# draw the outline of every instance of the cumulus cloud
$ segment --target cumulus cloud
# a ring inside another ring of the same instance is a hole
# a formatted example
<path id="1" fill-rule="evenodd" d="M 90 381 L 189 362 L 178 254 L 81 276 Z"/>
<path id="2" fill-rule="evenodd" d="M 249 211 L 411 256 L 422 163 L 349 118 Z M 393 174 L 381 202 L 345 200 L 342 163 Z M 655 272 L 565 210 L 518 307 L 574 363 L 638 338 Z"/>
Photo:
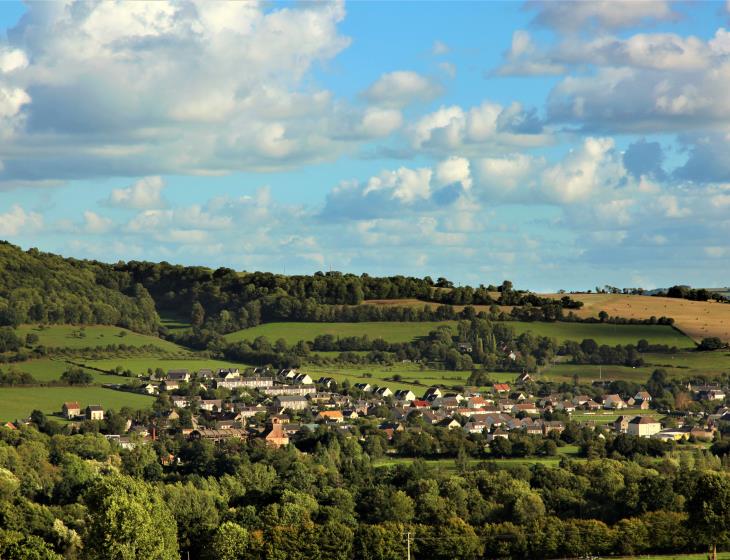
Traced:
<path id="1" fill-rule="evenodd" d="M 395 71 L 384 74 L 367 89 L 363 94 L 366 99 L 375 104 L 393 107 L 403 107 L 413 102 L 433 99 L 441 93 L 442 89 L 440 85 L 433 80 L 412 71 Z"/>
<path id="2" fill-rule="evenodd" d="M 161 195 L 164 188 L 165 184 L 162 178 L 158 176 L 152 176 L 140 179 L 127 188 L 113 190 L 107 202 L 111 205 L 124 208 L 141 209 L 151 209 L 164 207 L 166 205 Z"/>
<path id="3" fill-rule="evenodd" d="M 35 232 L 39 230 L 43 227 L 43 219 L 41 215 L 35 212 L 28 212 L 18 204 L 12 206 L 8 212 L 0 214 L 0 235 L 7 236 L 17 236 Z"/>
<path id="4" fill-rule="evenodd" d="M 106 217 L 101 216 L 93 211 L 88 210 L 84 212 L 84 231 L 91 234 L 102 234 L 108 232 L 112 227 L 112 220 Z"/>
<path id="5" fill-rule="evenodd" d="M 308 76 L 314 65 L 331 60 L 351 42 L 337 30 L 346 13 L 341 3 L 323 3 L 271 9 L 257 3 L 158 2 L 51 3 L 28 4 L 27 12 L 0 47 L 0 133 L 13 135 L 13 145 L 0 146 L 0 158 L 5 164 L 0 181 L 35 181 L 116 175 L 203 174 L 276 169 L 336 156 L 365 134 L 382 135 L 398 126 L 397 114 L 369 114 L 334 98 L 331 92 L 318 88 Z M 396 73 L 393 79 L 402 86 L 395 98 L 375 87 L 374 94 L 386 103 L 402 103 L 408 94 L 425 95 L 421 81 Z M 344 135 L 339 122 L 352 122 L 353 130 Z"/>
<path id="6" fill-rule="evenodd" d="M 477 149 L 486 145 L 498 145 L 532 147 L 543 145 L 551 141 L 550 135 L 543 131 L 542 123 L 534 111 L 524 109 L 517 101 L 506 107 L 496 103 L 485 101 L 481 104 L 466 110 L 457 105 L 441 107 L 437 110 L 422 117 L 410 128 L 411 143 L 414 148 L 441 151 L 453 151 L 459 149 Z"/>

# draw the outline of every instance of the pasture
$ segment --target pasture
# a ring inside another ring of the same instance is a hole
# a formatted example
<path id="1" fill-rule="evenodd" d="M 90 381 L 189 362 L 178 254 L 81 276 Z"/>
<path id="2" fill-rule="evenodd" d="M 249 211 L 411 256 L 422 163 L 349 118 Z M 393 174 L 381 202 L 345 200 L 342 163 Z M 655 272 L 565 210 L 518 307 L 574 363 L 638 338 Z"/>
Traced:
<path id="1" fill-rule="evenodd" d="M 29 334 L 36 334 L 39 339 L 38 344 L 48 347 L 76 349 L 91 347 L 105 347 L 109 345 L 119 345 L 123 344 L 128 346 L 137 347 L 152 345 L 164 352 L 173 353 L 186 352 L 185 349 L 173 343 L 154 336 L 140 334 L 123 328 L 103 325 L 87 326 L 61 325 L 52 325 L 41 328 L 37 325 L 22 325 L 16 329 L 16 333 L 23 339 Z"/>
<path id="2" fill-rule="evenodd" d="M 49 415 L 59 412 L 64 401 L 77 401 L 83 407 L 92 404 L 99 404 L 105 408 L 118 410 L 124 406 L 128 406 L 134 409 L 146 409 L 151 407 L 154 401 L 152 397 L 139 394 L 112 390 L 96 386 L 88 387 L 46 387 L 10 388 L 0 387 L 0 420 L 9 421 L 27 417 L 33 410 L 38 409 Z"/>
<path id="3" fill-rule="evenodd" d="M 6 365 L 5 368 L 9 369 L 13 368 L 19 371 L 31 374 L 38 382 L 45 383 L 60 380 L 61 374 L 72 365 L 63 360 L 59 359 L 38 359 Z M 93 383 L 97 384 L 108 383 L 112 383 L 120 378 L 103 374 L 89 369 L 84 369 L 94 377 Z"/>
<path id="4" fill-rule="evenodd" d="M 301 340 L 312 341 L 316 336 L 327 334 L 337 337 L 362 336 L 367 335 L 372 339 L 381 338 L 389 342 L 407 342 L 426 335 L 431 331 L 443 325 L 449 325 L 456 331 L 456 321 L 443 322 L 371 322 L 349 323 L 320 323 L 290 322 L 268 323 L 227 334 L 224 338 L 229 342 L 244 340 L 252 341 L 259 336 L 265 336 L 272 343 L 282 337 L 290 346 Z M 522 322 L 510 321 L 505 324 L 513 327 L 517 335 L 528 331 L 538 336 L 554 337 L 560 342 L 567 340 L 581 341 L 590 337 L 600 344 L 617 345 L 635 344 L 642 338 L 654 344 L 665 344 L 682 348 L 694 347 L 693 343 L 690 339 L 668 326 L 658 325 L 620 325 L 596 323 L 540 322 Z"/>
<path id="5" fill-rule="evenodd" d="M 107 371 L 113 371 L 117 366 L 121 366 L 124 370 L 129 369 L 135 374 L 140 375 L 147 375 L 150 368 L 153 372 L 159 367 L 166 372 L 171 369 L 187 369 L 191 371 L 195 371 L 206 368 L 213 369 L 233 367 L 245 368 L 250 367 L 245 364 L 210 359 L 192 358 L 188 359 L 182 358 L 177 359 L 156 357 L 153 356 L 149 357 L 121 358 L 112 358 L 97 360 L 86 359 L 82 360 L 85 365 Z"/>

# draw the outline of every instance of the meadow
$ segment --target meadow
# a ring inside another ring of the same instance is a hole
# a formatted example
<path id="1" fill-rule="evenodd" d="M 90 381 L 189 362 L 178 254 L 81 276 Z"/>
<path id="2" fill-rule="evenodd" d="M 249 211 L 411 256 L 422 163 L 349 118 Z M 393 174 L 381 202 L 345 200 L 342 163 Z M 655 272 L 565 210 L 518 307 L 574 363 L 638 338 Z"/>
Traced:
<path id="1" fill-rule="evenodd" d="M 310 341 L 319 335 L 329 334 L 337 337 L 358 336 L 368 335 L 371 339 L 382 338 L 389 342 L 407 342 L 423 336 L 442 325 L 451 326 L 455 331 L 456 321 L 443 322 L 371 322 L 349 323 L 321 323 L 289 322 L 269 323 L 227 334 L 224 338 L 230 342 L 245 340 L 253 341 L 257 337 L 265 335 L 272 343 L 281 337 L 290 345 L 302 340 Z M 510 321 L 506 323 L 514 328 L 517 334 L 529 331 L 536 335 L 554 337 L 560 342 L 567 340 L 581 341 L 590 337 L 600 344 L 616 345 L 636 344 L 638 340 L 645 339 L 654 344 L 665 344 L 682 348 L 694 347 L 692 340 L 669 326 L 659 325 L 620 325 L 596 323 L 538 322 L 522 322 Z"/>
<path id="2" fill-rule="evenodd" d="M 213 369 L 234 367 L 245 368 L 250 366 L 245 364 L 219 360 L 191 357 L 190 359 L 182 358 L 176 359 L 161 357 L 152 356 L 148 357 L 122 358 L 111 358 L 98 360 L 86 359 L 82 360 L 84 365 L 106 371 L 113 371 L 118 365 L 125 369 L 130 369 L 134 374 L 141 375 L 147 375 L 150 368 L 153 372 L 158 368 L 162 368 L 166 372 L 171 369 L 187 369 L 191 371 L 196 371 L 200 369 Z"/>
<path id="3" fill-rule="evenodd" d="M 38 336 L 39 340 L 38 344 L 48 347 L 76 349 L 91 347 L 105 347 L 109 345 L 119 345 L 123 344 L 128 346 L 137 347 L 152 345 L 164 352 L 175 353 L 186 352 L 185 349 L 173 343 L 154 336 L 140 334 L 123 328 L 103 325 L 87 326 L 61 325 L 51 325 L 41 329 L 38 325 L 22 325 L 15 330 L 23 340 L 27 334 L 34 334 Z"/>
<path id="4" fill-rule="evenodd" d="M 45 358 L 11 364 L 4 366 L 8 369 L 14 368 L 22 372 L 30 373 L 38 382 L 45 383 L 60 380 L 61 374 L 71 366 L 66 360 Z M 111 383 L 118 378 L 109 376 L 93 370 L 84 368 L 84 370 L 91 374 L 94 378 L 93 384 Z"/>
<path id="5" fill-rule="evenodd" d="M 98 404 L 107 409 L 119 409 L 126 406 L 136 409 L 143 409 L 150 408 L 155 400 L 151 397 L 134 393 L 123 392 L 96 386 L 82 387 L 0 388 L 0 420 L 9 421 L 27 417 L 35 408 L 42 411 L 48 416 L 59 412 L 64 401 L 77 401 L 83 407 L 92 404 Z"/>

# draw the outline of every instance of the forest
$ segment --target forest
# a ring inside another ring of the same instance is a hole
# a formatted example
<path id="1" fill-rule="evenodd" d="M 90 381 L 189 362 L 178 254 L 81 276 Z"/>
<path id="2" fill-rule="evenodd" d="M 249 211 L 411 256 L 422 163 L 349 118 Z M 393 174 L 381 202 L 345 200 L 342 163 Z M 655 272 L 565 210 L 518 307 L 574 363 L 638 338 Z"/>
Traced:
<path id="1" fill-rule="evenodd" d="M 505 469 L 489 462 L 474 463 L 463 459 L 464 446 L 475 446 L 461 431 L 442 430 L 435 441 L 457 454 L 455 470 L 435 468 L 420 459 L 390 466 L 380 460 L 386 437 L 370 422 L 361 422 L 354 434 L 323 426 L 282 449 L 267 448 L 261 441 L 227 440 L 218 444 L 164 435 L 151 444 L 122 449 L 98 433 L 99 427 L 87 422 L 77 434 L 60 433 L 36 413 L 33 424 L 14 430 L 0 427 L 0 557 L 6 560 L 127 559 L 173 560 L 182 557 L 223 560 L 253 559 L 394 560 L 404 557 L 408 531 L 416 558 L 475 560 L 481 558 L 550 558 L 611 554 L 672 553 L 730 546 L 730 477 L 722 465 L 728 461 L 702 450 L 674 452 L 647 447 L 648 441 L 601 431 L 571 429 L 569 437 L 582 446 L 583 460 L 563 459 L 558 466 L 516 464 Z M 180 459 L 172 464 L 164 459 L 173 454 Z"/>

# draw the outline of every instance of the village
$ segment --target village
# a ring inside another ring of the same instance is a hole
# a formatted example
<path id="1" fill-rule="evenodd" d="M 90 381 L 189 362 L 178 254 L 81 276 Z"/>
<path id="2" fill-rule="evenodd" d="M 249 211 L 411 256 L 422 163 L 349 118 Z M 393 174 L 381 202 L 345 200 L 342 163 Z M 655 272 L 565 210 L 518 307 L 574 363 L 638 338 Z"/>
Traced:
<path id="1" fill-rule="evenodd" d="M 230 438 L 252 440 L 259 439 L 269 446 L 281 447 L 323 426 L 347 432 L 366 419 L 376 421 L 378 429 L 389 443 L 399 432 L 421 432 L 425 425 L 461 431 L 466 435 L 479 436 L 487 450 L 495 440 L 520 434 L 544 438 L 558 438 L 571 420 L 581 428 L 604 429 L 632 436 L 668 441 L 712 441 L 721 422 L 730 420 L 730 407 L 724 406 L 726 393 L 719 385 L 687 387 L 696 400 L 711 404 L 712 413 L 692 413 L 668 410 L 660 411 L 652 409 L 652 396 L 644 389 L 632 395 L 606 394 L 595 395 L 562 393 L 536 397 L 526 389 L 534 386 L 529 374 L 518 375 L 513 384 L 497 383 L 485 390 L 467 389 L 457 393 L 433 385 L 420 395 L 409 389 L 392 390 L 387 386 L 362 383 L 340 385 L 331 377 L 313 378 L 297 369 L 250 368 L 242 373 L 237 367 L 214 370 L 204 368 L 194 372 L 184 369 L 170 370 L 159 379 L 145 380 L 138 390 L 158 398 L 157 413 L 150 422 L 142 424 L 127 420 L 124 433 L 105 435 L 126 449 L 154 441 L 163 433 L 193 440 L 208 440 L 218 443 Z M 71 423 L 71 429 L 85 421 L 103 421 L 105 412 L 100 405 L 63 402 L 60 414 Z M 213 398 L 220 388 L 229 397 Z"/>

